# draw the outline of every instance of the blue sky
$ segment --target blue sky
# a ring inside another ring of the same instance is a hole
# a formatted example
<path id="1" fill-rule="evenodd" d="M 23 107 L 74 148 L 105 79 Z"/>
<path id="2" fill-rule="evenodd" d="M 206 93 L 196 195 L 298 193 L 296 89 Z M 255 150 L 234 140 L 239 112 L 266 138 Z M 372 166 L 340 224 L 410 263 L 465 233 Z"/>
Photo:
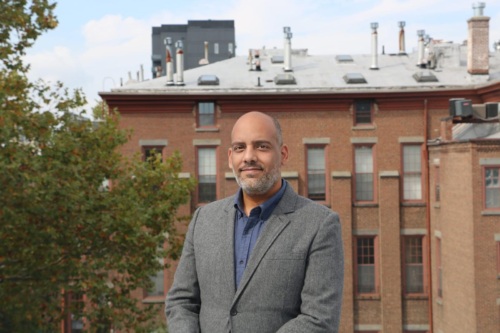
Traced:
<path id="1" fill-rule="evenodd" d="M 406 51 L 411 52 L 417 45 L 416 31 L 423 28 L 432 38 L 459 43 L 467 39 L 467 20 L 473 16 L 472 0 L 233 0 L 143 0 L 59 0 L 55 12 L 60 24 L 56 29 L 42 36 L 28 53 L 26 59 L 32 66 L 31 77 L 50 81 L 61 80 L 68 88 L 83 88 L 90 102 L 100 99 L 96 92 L 109 89 L 120 84 L 120 79 L 127 81 L 129 71 L 135 78 L 135 73 L 144 65 L 145 79 L 151 79 L 151 28 L 163 24 L 186 24 L 188 20 L 231 19 L 235 21 L 237 55 L 246 55 L 249 48 L 281 48 L 283 44 L 282 33 L 283 26 L 290 26 L 293 33 L 292 48 L 308 48 L 310 54 L 369 54 L 371 50 L 371 22 L 378 22 L 379 52 L 383 45 L 386 53 L 398 52 L 398 21 L 406 21 Z M 483 14 L 490 17 L 490 45 L 500 39 L 500 0 L 485 0 L 486 6 Z"/>

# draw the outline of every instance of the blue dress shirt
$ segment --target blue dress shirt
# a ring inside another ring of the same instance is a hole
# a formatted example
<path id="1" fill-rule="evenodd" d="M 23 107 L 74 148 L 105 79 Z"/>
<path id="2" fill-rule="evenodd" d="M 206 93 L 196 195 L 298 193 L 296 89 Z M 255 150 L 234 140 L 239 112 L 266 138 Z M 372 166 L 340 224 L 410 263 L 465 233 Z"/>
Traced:
<path id="1" fill-rule="evenodd" d="M 234 205 L 236 209 L 235 222 L 234 249 L 235 271 L 235 277 L 236 289 L 238 288 L 252 251 L 262 230 L 265 223 L 284 194 L 287 184 L 286 182 L 282 180 L 282 185 L 279 191 L 273 196 L 265 202 L 258 206 L 252 209 L 249 216 L 246 216 L 243 207 L 243 203 L 242 190 L 240 189 L 236 197 Z"/>

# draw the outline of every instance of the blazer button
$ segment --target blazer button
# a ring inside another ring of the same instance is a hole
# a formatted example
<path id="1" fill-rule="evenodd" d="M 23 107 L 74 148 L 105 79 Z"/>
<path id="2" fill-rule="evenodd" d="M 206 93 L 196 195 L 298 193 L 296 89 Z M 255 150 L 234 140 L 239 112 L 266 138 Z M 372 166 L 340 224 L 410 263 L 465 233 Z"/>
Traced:
<path id="1" fill-rule="evenodd" d="M 230 314 L 232 316 L 238 315 L 236 314 L 238 313 L 236 309 L 231 309 Z"/>

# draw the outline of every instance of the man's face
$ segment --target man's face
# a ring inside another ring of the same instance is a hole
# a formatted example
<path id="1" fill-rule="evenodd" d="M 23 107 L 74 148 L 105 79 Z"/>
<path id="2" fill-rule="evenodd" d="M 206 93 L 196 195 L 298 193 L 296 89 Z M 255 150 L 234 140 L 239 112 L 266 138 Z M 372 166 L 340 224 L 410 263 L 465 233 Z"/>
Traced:
<path id="1" fill-rule="evenodd" d="M 229 165 L 232 169 L 238 183 L 245 193 L 249 195 L 264 195 L 279 189 L 281 177 L 280 174 L 280 168 L 288 156 L 286 146 L 280 146 L 277 140 L 276 129 L 271 118 L 259 113 L 250 113 L 241 117 L 236 123 L 233 129 L 231 147 L 228 152 L 229 160 Z"/>

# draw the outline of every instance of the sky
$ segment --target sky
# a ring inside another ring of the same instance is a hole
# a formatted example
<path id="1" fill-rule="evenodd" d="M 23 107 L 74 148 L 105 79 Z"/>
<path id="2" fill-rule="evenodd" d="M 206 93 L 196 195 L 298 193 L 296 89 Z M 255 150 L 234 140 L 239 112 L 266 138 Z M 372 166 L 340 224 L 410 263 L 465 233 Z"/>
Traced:
<path id="1" fill-rule="evenodd" d="M 129 71 L 133 78 L 143 65 L 145 79 L 151 79 L 151 37 L 152 27 L 164 24 L 187 24 L 187 20 L 235 20 L 236 54 L 245 56 L 250 48 L 283 48 L 283 26 L 290 26 L 293 34 L 292 48 L 307 48 L 310 55 L 367 54 L 371 52 L 371 22 L 379 23 L 378 34 L 379 53 L 383 47 L 386 53 L 398 52 L 399 21 L 405 21 L 406 49 L 408 53 L 417 47 L 417 30 L 422 29 L 434 39 L 461 43 L 467 39 L 467 20 L 473 16 L 472 0 L 239 0 L 78 0 L 59 0 L 55 11 L 59 24 L 57 28 L 42 35 L 27 53 L 26 61 L 31 64 L 30 78 L 43 79 L 50 82 L 61 81 L 70 89 L 82 88 L 91 106 L 100 100 L 98 92 L 107 91 L 127 81 Z M 500 41 L 500 0 L 485 0 L 484 15 L 490 17 L 490 46 L 495 41 Z"/>

